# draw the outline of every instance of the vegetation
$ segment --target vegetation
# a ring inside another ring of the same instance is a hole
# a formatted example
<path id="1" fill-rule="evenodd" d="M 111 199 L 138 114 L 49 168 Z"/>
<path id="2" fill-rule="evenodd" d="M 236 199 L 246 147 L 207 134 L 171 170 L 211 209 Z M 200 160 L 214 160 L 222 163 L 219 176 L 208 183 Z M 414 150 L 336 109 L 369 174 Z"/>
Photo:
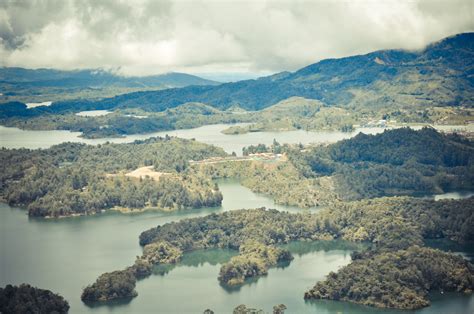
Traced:
<path id="1" fill-rule="evenodd" d="M 291 261 L 293 258 L 290 252 L 284 249 L 278 248 L 271 246 L 267 246 L 255 241 L 248 241 L 240 246 L 238 256 L 232 257 L 230 261 L 222 266 L 218 278 L 221 283 L 228 285 L 239 285 L 244 283 L 245 279 L 252 277 L 255 277 L 267 274 L 268 267 L 275 266 L 279 263 Z"/>
<path id="2" fill-rule="evenodd" d="M 376 111 L 364 114 L 355 109 L 349 110 L 339 107 L 326 105 L 320 101 L 298 97 L 290 97 L 279 102 L 269 107 L 252 113 L 258 115 L 257 121 L 248 120 L 251 124 L 240 126 L 232 126 L 222 131 L 222 133 L 232 135 L 253 132 L 272 131 L 307 130 L 340 130 L 345 132 L 349 132 L 353 130 L 353 125 L 357 124 L 361 125 L 366 124 L 369 120 L 378 118 L 382 114 Z"/>
<path id="3" fill-rule="evenodd" d="M 67 313 L 69 309 L 69 304 L 63 297 L 50 291 L 33 287 L 27 284 L 22 284 L 19 286 L 8 285 L 4 288 L 0 288 L 0 312 L 5 314 L 10 313 Z"/>
<path id="4" fill-rule="evenodd" d="M 430 128 L 424 128 L 417 131 L 407 128 L 386 131 L 376 135 L 360 134 L 353 138 L 329 145 L 308 146 L 281 144 L 275 141 L 269 146 L 263 144 L 253 145 L 243 148 L 244 155 L 263 153 L 284 154 L 277 160 L 267 160 L 231 161 L 224 163 L 199 164 L 199 170 L 205 176 L 216 178 L 237 178 L 245 186 L 255 192 L 269 195 L 279 204 L 290 205 L 306 208 L 317 206 L 332 206 L 345 200 L 354 200 L 392 195 L 417 195 L 436 194 L 456 190 L 469 190 L 474 188 L 474 146 L 473 142 L 457 135 L 444 135 Z"/>
<path id="5" fill-rule="evenodd" d="M 242 304 L 233 309 L 233 314 L 263 314 L 265 313 L 262 309 L 251 308 L 243 304 Z M 288 308 L 283 304 L 279 304 L 274 306 L 273 307 L 273 314 L 284 314 L 284 311 Z"/>
<path id="6" fill-rule="evenodd" d="M 227 129 L 227 135 L 266 130 L 327 129 L 349 132 L 357 125 L 377 125 L 381 119 L 391 124 L 406 123 L 468 124 L 472 121 L 474 96 L 472 83 L 468 74 L 472 67 L 473 42 L 474 33 L 456 35 L 431 45 L 419 52 L 388 50 L 338 59 L 323 60 L 292 73 L 285 72 L 258 79 L 218 85 L 201 85 L 216 83 L 194 77 L 173 73 L 169 77 L 121 78 L 105 72 L 93 73 L 86 71 L 63 73 L 42 73 L 47 80 L 35 78 L 23 79 L 21 74 L 14 73 L 19 69 L 3 69 L 0 78 L 6 78 L 0 85 L 5 94 L 0 97 L 0 123 L 21 128 L 62 129 L 81 131 L 87 137 L 103 137 L 189 127 L 213 123 L 251 122 L 249 126 Z M 115 111 L 123 109 L 144 110 L 150 118 L 125 120 L 119 117 L 76 119 L 70 114 L 81 111 L 103 109 Z M 195 117 L 189 114 L 162 113 L 188 103 L 199 103 L 218 111 L 206 110 Z M 43 101 L 57 100 L 51 106 L 28 109 L 17 101 L 27 101 L 45 94 Z M 193 85 L 181 88 L 164 88 L 168 86 L 182 86 Z M 96 99 L 115 95 L 109 98 Z"/>
<path id="7" fill-rule="evenodd" d="M 330 273 L 325 281 L 317 283 L 315 287 L 305 294 L 305 298 L 327 299 L 349 301 L 379 307 L 389 307 L 405 309 L 414 309 L 429 305 L 428 291 L 446 291 L 471 292 L 474 286 L 474 267 L 462 258 L 436 250 L 419 247 L 423 243 L 422 238 L 436 238 L 447 237 L 456 241 L 472 243 L 474 239 L 471 229 L 474 219 L 474 199 L 454 201 L 432 201 L 408 198 L 383 198 L 342 204 L 339 208 L 330 210 L 325 213 L 331 217 L 327 224 L 336 230 L 342 221 L 352 222 L 339 231 L 343 238 L 353 240 L 369 240 L 378 244 L 376 248 L 365 252 L 353 254 L 353 262 L 336 273 Z"/>
<path id="8" fill-rule="evenodd" d="M 6 126 L 32 130 L 65 130 L 81 132 L 83 137 L 88 138 L 119 137 L 130 134 L 141 134 L 161 131 L 196 127 L 209 124 L 222 123 L 232 123 L 250 120 L 250 115 L 235 115 L 229 112 L 219 110 L 203 104 L 195 103 L 184 104 L 178 107 L 161 112 L 149 112 L 138 109 L 130 109 L 116 110 L 105 115 L 97 116 L 80 116 L 74 113 L 54 114 L 43 114 L 41 110 L 46 110 L 47 106 L 42 109 L 27 109 L 23 103 L 11 103 L 2 105 L 4 113 L 0 115 L 0 123 Z"/>
<path id="9" fill-rule="evenodd" d="M 65 143 L 43 150 L 30 150 L 24 149 L 12 150 L 0 149 L 1 171 L 0 177 L 2 197 L 12 205 L 27 206 L 30 216 L 66 216 L 76 214 L 91 214 L 110 209 L 138 209 L 157 208 L 167 210 L 173 210 L 206 206 L 220 206 L 222 199 L 222 195 L 210 180 L 201 176 L 189 166 L 189 160 L 198 160 L 212 156 L 225 156 L 226 154 L 220 149 L 193 141 L 167 137 L 150 139 L 127 144 L 107 144 L 95 146 L 74 143 Z M 151 166 L 159 178 L 153 179 L 145 176 L 135 177 L 130 175 L 131 171 L 144 166 Z"/>
<path id="10" fill-rule="evenodd" d="M 153 264 L 166 264 L 177 263 L 180 259 L 182 255 L 182 251 L 180 249 L 173 246 L 166 242 L 156 242 L 148 244 L 144 248 L 143 259 Z"/>
<path id="11" fill-rule="evenodd" d="M 239 161 L 191 166 L 188 161 L 226 155 L 223 150 L 193 141 L 166 137 L 125 144 L 107 144 L 96 146 L 66 143 L 44 150 L 0 150 L 0 196 L 12 205 L 26 206 L 30 216 L 51 217 L 92 214 L 107 210 L 142 210 L 153 208 L 172 210 L 221 205 L 222 195 L 210 179 L 234 177 L 254 191 L 270 195 L 279 203 L 303 207 L 328 206 L 315 214 L 305 212 L 294 214 L 265 209 L 239 210 L 169 223 L 143 232 L 139 237 L 144 253 L 128 268 L 103 274 L 82 292 L 84 303 L 136 297 L 136 280 L 152 275 L 155 266 L 179 263 L 185 253 L 206 248 L 234 249 L 238 254 L 222 265 L 218 279 L 223 285 L 239 285 L 249 278 L 265 275 L 269 268 L 291 260 L 293 256 L 281 245 L 296 241 L 312 241 L 324 239 L 342 239 L 373 244 L 367 251 L 354 252 L 352 263 L 329 276 L 305 294 L 305 298 L 340 300 L 381 307 L 414 309 L 429 305 L 429 291 L 473 292 L 474 286 L 474 266 L 460 257 L 422 247 L 424 239 L 445 238 L 464 243 L 474 242 L 474 199 L 441 201 L 386 196 L 413 195 L 474 188 L 474 143 L 457 135 L 443 135 L 428 127 L 419 131 L 403 128 L 372 136 L 363 134 L 335 144 L 307 149 L 274 143 L 270 148 L 263 144 L 245 148 L 244 155 L 266 152 L 283 155 L 280 161 Z M 51 105 L 29 109 L 22 101 L 32 96 L 27 90 L 35 84 L 41 91 L 52 92 L 50 84 L 58 84 L 63 95 L 70 90 L 70 80 L 81 86 L 74 95 L 97 97 L 97 92 L 83 90 L 111 74 L 75 73 L 75 77 L 64 80 L 65 73 L 48 73 L 54 77 L 50 82 L 3 82 L 5 104 L 0 105 L 0 124 L 30 129 L 61 129 L 82 132 L 85 137 L 95 138 L 194 127 L 206 124 L 248 122 L 246 126 L 233 126 L 223 133 L 237 134 L 267 130 L 330 129 L 352 132 L 355 125 L 371 125 L 373 121 L 468 123 L 473 112 L 472 68 L 473 34 L 463 34 L 446 39 L 419 52 L 381 51 L 365 55 L 319 62 L 293 73 L 282 73 L 264 78 L 214 86 L 191 86 L 184 88 L 130 93 L 102 99 L 64 99 Z M 68 312 L 67 302 L 50 292 L 23 285 L 0 289 L 0 312 Z M 136 88 L 126 79 L 114 78 L 112 86 L 100 86 L 111 95 Z M 106 109 L 114 112 L 101 117 L 83 117 L 75 115 L 79 110 Z M 239 305 L 234 313 L 256 313 L 260 311 Z M 153 177 L 136 174 L 144 166 Z M 21 85 L 19 96 L 7 91 Z M 274 306 L 274 313 L 282 313 L 286 306 Z"/>
<path id="12" fill-rule="evenodd" d="M 246 305 L 242 304 L 233 309 L 233 314 L 263 314 L 264 312 L 263 310 L 254 308 L 247 307 Z"/>
<path id="13" fill-rule="evenodd" d="M 151 274 L 153 265 L 175 263 L 180 260 L 182 254 L 195 250 L 211 248 L 228 248 L 240 251 L 238 255 L 233 257 L 221 267 L 219 278 L 222 284 L 231 285 L 244 283 L 246 278 L 267 274 L 267 268 L 276 266 L 281 262 L 289 262 L 292 258 L 288 251 L 278 245 L 295 241 L 312 241 L 322 239 L 343 239 L 354 241 L 373 242 L 375 246 L 364 252 L 353 253 L 354 262 L 342 270 L 341 283 L 334 290 L 342 284 L 353 269 L 356 279 L 360 270 L 369 268 L 374 279 L 367 277 L 361 286 L 383 277 L 387 289 L 381 292 L 371 291 L 372 284 L 360 293 L 366 297 L 348 298 L 343 299 L 371 305 L 407 308 L 408 304 L 423 306 L 418 300 L 426 300 L 426 292 L 438 289 L 449 291 L 467 291 L 472 288 L 474 271 L 473 265 L 436 250 L 421 248 L 424 239 L 435 238 L 447 238 L 460 242 L 474 241 L 474 234 L 471 227 L 474 220 L 474 199 L 437 201 L 405 197 L 385 197 L 376 199 L 353 202 L 342 202 L 314 214 L 308 213 L 295 214 L 269 209 L 238 210 L 168 223 L 146 231 L 140 235 L 140 244 L 144 246 L 144 254 L 138 258 L 134 265 L 124 270 L 139 279 Z M 387 264 L 391 260 L 396 260 L 403 255 L 407 265 L 417 264 L 424 265 L 423 271 L 427 274 L 445 269 L 445 273 L 432 277 L 436 282 L 422 280 L 402 282 L 397 281 L 399 269 L 384 275 L 390 267 L 394 268 L 402 266 Z M 413 293 L 400 294 L 400 289 L 411 289 L 417 292 L 417 302 L 413 303 Z M 371 302 L 382 297 L 390 303 Z M 318 296 L 314 294 L 307 294 L 307 298 Z M 333 299 L 336 294 L 331 294 L 326 297 Z M 321 283 L 319 287 L 328 283 Z"/>
<path id="14" fill-rule="evenodd" d="M 387 197 L 375 199 L 336 204 L 315 214 L 304 212 L 300 214 L 291 214 L 274 210 L 257 209 L 253 210 L 240 210 L 211 215 L 204 217 L 183 220 L 179 222 L 166 224 L 143 232 L 140 236 L 140 244 L 145 245 L 155 242 L 166 241 L 179 248 L 184 252 L 212 247 L 238 249 L 246 241 L 257 241 L 266 245 L 274 245 L 299 240 L 312 240 L 340 238 L 352 241 L 370 241 L 387 248 L 401 248 L 422 243 L 422 238 L 448 238 L 458 242 L 467 242 L 474 241 L 474 234 L 470 228 L 474 219 L 474 199 L 437 201 L 405 197 Z"/>
<path id="15" fill-rule="evenodd" d="M 133 273 L 129 270 L 125 270 L 121 271 L 116 271 L 109 273 L 102 274 L 96 281 L 95 283 L 85 288 L 81 296 L 81 300 L 85 302 L 101 302 L 124 298 L 131 298 L 137 296 L 135 289 L 136 279 Z"/>
<path id="16" fill-rule="evenodd" d="M 48 112 L 48 107 L 43 107 L 27 109 L 25 104 L 18 102 L 12 102 L 4 104 L 0 107 L 0 124 L 7 126 L 31 130 L 68 130 L 82 133 L 81 137 L 90 138 L 119 137 L 131 134 L 142 134 L 168 130 L 192 128 L 210 124 L 225 123 L 250 123 L 243 125 L 233 125 L 221 132 L 230 135 L 241 134 L 250 132 L 302 130 L 337 130 L 345 132 L 353 132 L 355 125 L 369 126 L 373 125 L 380 126 L 378 121 L 383 118 L 394 117 L 386 123 L 392 126 L 398 126 L 398 122 L 411 123 L 432 123 L 436 121 L 433 115 L 439 119 L 444 118 L 443 123 L 462 124 L 468 123 L 474 113 L 474 109 L 466 108 L 446 109 L 430 108 L 430 112 L 420 117 L 417 112 L 404 112 L 405 119 L 401 119 L 401 114 L 390 113 L 385 109 L 374 110 L 366 112 L 361 108 L 349 110 L 343 108 L 323 106 L 319 101 L 298 97 L 291 97 L 268 108 L 256 112 L 250 111 L 237 111 L 223 110 L 201 103 L 185 103 L 173 108 L 164 109 L 158 112 L 144 110 L 140 108 L 105 108 L 113 110 L 107 114 L 100 116 L 78 116 L 74 107 L 63 113 Z M 92 106 L 86 109 L 96 109 Z"/>
<path id="17" fill-rule="evenodd" d="M 240 180 L 241 184 L 251 189 L 253 192 L 266 194 L 272 197 L 276 203 L 286 205 L 293 205 L 302 208 L 308 208 L 323 205 L 331 204 L 338 201 L 338 197 L 334 191 L 333 180 L 329 177 L 324 177 L 308 178 L 299 173 L 298 169 L 290 162 L 237 161 L 224 163 L 199 165 L 199 171 L 205 176 L 209 176 L 213 178 L 236 178 Z"/>
<path id="18" fill-rule="evenodd" d="M 461 257 L 432 249 L 412 246 L 406 249 L 390 252 L 385 252 L 378 254 L 371 254 L 355 260 L 350 264 L 340 269 L 337 273 L 331 272 L 325 281 L 319 282 L 312 289 L 305 293 L 305 299 L 324 299 L 349 301 L 371 306 L 406 309 L 416 309 L 430 305 L 428 291 L 444 291 L 471 292 L 474 287 L 474 266 Z"/>
<path id="19" fill-rule="evenodd" d="M 414 289 L 420 298 L 426 298 L 427 291 L 439 289 L 462 291 L 467 290 L 473 281 L 458 281 L 460 277 L 473 278 L 474 268 L 468 263 L 435 250 L 419 248 L 427 238 L 449 238 L 459 242 L 467 242 L 474 241 L 472 226 L 474 219 L 474 199 L 437 201 L 404 197 L 392 197 L 352 202 L 338 203 L 315 214 L 308 213 L 292 214 L 269 209 L 238 210 L 168 223 L 146 231 L 140 235 L 140 244 L 144 246 L 144 254 L 127 270 L 138 279 L 151 274 L 151 266 L 163 263 L 176 263 L 183 253 L 201 249 L 214 248 L 226 248 L 238 250 L 239 254 L 222 265 L 218 279 L 224 284 L 243 284 L 247 278 L 266 274 L 268 267 L 277 266 L 279 262 L 291 261 L 291 256 L 287 250 L 278 246 L 294 241 L 309 241 L 340 238 L 355 241 L 373 242 L 375 246 L 367 251 L 353 253 L 354 263 L 368 263 L 372 260 L 383 261 L 386 254 L 406 254 L 406 265 L 417 264 L 424 264 L 427 274 L 450 264 L 453 271 L 441 274 L 436 284 L 431 281 L 427 287 L 424 281 L 413 281 L 411 286 L 405 286 L 405 282 L 397 282 L 397 276 L 388 274 L 384 278 L 387 287 L 399 286 L 403 289 Z M 399 290 L 395 289 L 381 291 L 384 300 L 391 300 L 393 307 L 404 308 L 413 300 L 413 294 L 398 294 Z M 381 276 L 387 268 L 371 266 L 373 276 Z M 366 298 L 372 300 L 374 291 L 368 286 L 365 291 Z M 378 306 L 386 306 L 381 303 L 369 303 Z M 420 249 L 420 254 L 410 254 Z M 358 303 L 356 299 L 345 298 Z M 432 256 L 440 256 L 435 261 Z M 368 278 L 366 283 L 375 280 Z M 335 285 L 335 290 L 341 285 Z"/>
<path id="20" fill-rule="evenodd" d="M 457 135 L 444 135 L 431 128 L 424 128 L 418 131 L 407 128 L 388 130 L 378 135 L 366 135 L 361 133 L 355 137 L 325 147 L 321 146 L 302 152 L 296 150 L 289 154 L 289 158 L 304 176 L 309 178 L 313 177 L 332 176 L 339 196 L 346 200 L 378 197 L 388 195 L 439 193 L 453 189 L 472 189 L 474 185 L 474 143 Z"/>
<path id="21" fill-rule="evenodd" d="M 15 67 L 2 67 L 0 70 L 0 88 L 3 92 L 0 96 L 0 101 L 22 101 L 35 103 L 49 101 L 56 101 L 70 99 L 100 99 L 106 97 L 110 97 L 121 94 L 147 90 L 157 90 L 172 87 L 181 87 L 191 85 L 198 85 L 217 84 L 217 82 L 207 80 L 191 75 L 180 73 L 171 73 L 160 75 L 141 77 L 128 77 L 120 76 L 110 72 L 102 70 L 82 70 L 64 71 L 48 69 L 27 69 Z"/>

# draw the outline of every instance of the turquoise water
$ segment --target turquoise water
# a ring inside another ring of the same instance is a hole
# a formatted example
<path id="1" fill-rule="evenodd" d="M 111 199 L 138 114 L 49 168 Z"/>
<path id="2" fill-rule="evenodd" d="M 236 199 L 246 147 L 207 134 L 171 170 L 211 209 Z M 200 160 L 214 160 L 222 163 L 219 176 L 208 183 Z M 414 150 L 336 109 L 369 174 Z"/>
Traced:
<path id="1" fill-rule="evenodd" d="M 237 181 L 228 180 L 218 182 L 224 197 L 223 207 L 219 208 L 208 208 L 171 213 L 151 212 L 127 215 L 116 213 L 103 214 L 95 217 L 77 217 L 58 220 L 43 220 L 28 218 L 25 211 L 0 203 L 0 285 L 27 283 L 60 293 L 69 301 L 72 313 L 199 313 L 210 307 L 217 313 L 230 313 L 233 308 L 242 303 L 270 312 L 274 304 L 284 303 L 288 308 L 288 313 L 364 313 L 401 312 L 370 308 L 343 302 L 324 301 L 304 302 L 303 293 L 330 272 L 349 263 L 354 244 L 340 241 L 305 243 L 293 243 L 287 246 L 296 258 L 286 267 L 270 269 L 268 275 L 252 281 L 235 290 L 229 290 L 219 285 L 217 278 L 221 264 L 237 252 L 225 250 L 197 251 L 186 255 L 179 264 L 155 270 L 155 275 L 138 282 L 137 287 L 138 297 L 118 304 L 91 307 L 83 304 L 80 299 L 82 288 L 91 283 L 103 272 L 120 269 L 132 264 L 136 255 L 141 255 L 141 248 L 138 243 L 138 235 L 143 231 L 154 226 L 181 219 L 234 209 L 266 206 L 291 211 L 302 211 L 296 208 L 274 205 L 271 199 L 255 194 L 243 187 Z M 456 294 L 436 295 L 432 306 L 417 312 L 424 313 L 472 313 L 474 309 L 474 297 Z"/>

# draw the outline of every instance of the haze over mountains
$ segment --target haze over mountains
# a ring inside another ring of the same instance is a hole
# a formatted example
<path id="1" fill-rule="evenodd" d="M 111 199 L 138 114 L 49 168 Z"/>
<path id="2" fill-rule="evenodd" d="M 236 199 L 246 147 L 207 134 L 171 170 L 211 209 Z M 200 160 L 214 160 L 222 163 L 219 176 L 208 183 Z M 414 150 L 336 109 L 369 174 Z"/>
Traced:
<path id="1" fill-rule="evenodd" d="M 116 75 L 110 72 L 101 70 L 87 70 L 67 71 L 48 69 L 27 69 L 15 67 L 4 67 L 0 69 L 0 85 L 3 90 L 21 85 L 22 88 L 26 86 L 33 87 L 51 87 L 74 88 L 100 88 L 113 86 L 118 87 L 182 87 L 190 85 L 214 85 L 218 84 L 217 82 L 201 78 L 193 75 L 182 73 L 170 73 L 152 76 L 134 77 L 128 77 Z"/>
<path id="2" fill-rule="evenodd" d="M 94 109 L 139 108 L 149 111 L 160 111 L 189 102 L 202 102 L 220 109 L 226 109 L 232 106 L 238 106 L 247 110 L 257 110 L 271 106 L 282 100 L 295 96 L 318 100 L 327 105 L 335 105 L 344 107 L 363 106 L 375 106 L 379 107 L 390 106 L 472 106 L 474 99 L 474 33 L 465 33 L 450 37 L 430 45 L 420 52 L 397 50 L 383 50 L 367 54 L 338 59 L 329 59 L 310 65 L 295 72 L 283 72 L 254 80 L 248 80 L 217 85 L 199 85 L 207 82 L 197 78 L 185 76 L 187 84 L 194 79 L 193 86 L 155 91 L 134 92 L 96 101 L 84 100 L 59 101 L 48 107 L 29 109 L 28 115 L 47 113 L 60 113 Z M 142 78 L 144 82 L 164 82 L 158 78 Z M 22 111 L 16 105 L 15 114 L 22 115 Z M 114 78 L 118 84 L 126 78 Z M 104 80 L 114 80 L 110 77 L 104 74 Z M 8 106 L 2 106 L 2 111 L 8 110 Z"/>

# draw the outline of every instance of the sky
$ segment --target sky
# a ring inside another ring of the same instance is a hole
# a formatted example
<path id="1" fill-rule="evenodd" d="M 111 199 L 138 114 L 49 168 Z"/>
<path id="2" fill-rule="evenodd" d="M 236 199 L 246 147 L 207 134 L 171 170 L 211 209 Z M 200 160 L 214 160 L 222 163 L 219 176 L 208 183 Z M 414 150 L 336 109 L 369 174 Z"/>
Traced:
<path id="1" fill-rule="evenodd" d="M 230 1 L 106 0 L 0 0 L 0 66 L 16 66 L 28 68 L 82 69 L 102 68 L 124 75 L 149 75 L 170 72 L 183 72 L 209 76 L 257 76 L 283 71 L 293 71 L 319 60 L 366 53 L 376 50 L 398 48 L 417 50 L 432 42 L 457 33 L 474 31 L 474 0 L 369 0 L 257 1 Z"/>

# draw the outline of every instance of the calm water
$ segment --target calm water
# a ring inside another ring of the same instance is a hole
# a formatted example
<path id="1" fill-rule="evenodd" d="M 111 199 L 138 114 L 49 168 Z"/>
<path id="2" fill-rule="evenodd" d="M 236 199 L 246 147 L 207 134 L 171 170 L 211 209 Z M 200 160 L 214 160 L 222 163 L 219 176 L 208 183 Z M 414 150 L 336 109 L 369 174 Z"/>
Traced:
<path id="1" fill-rule="evenodd" d="M 220 286 L 217 280 L 220 265 L 231 257 L 236 252 L 221 250 L 198 251 L 186 255 L 180 264 L 163 269 L 157 268 L 155 275 L 138 282 L 137 289 L 139 296 L 127 303 L 89 307 L 80 302 L 81 289 L 91 283 L 103 272 L 120 269 L 132 264 L 135 256 L 142 253 L 138 241 L 138 236 L 142 231 L 160 224 L 181 219 L 241 208 L 272 207 L 282 210 L 302 211 L 292 207 L 274 206 L 271 199 L 253 193 L 233 180 L 221 180 L 219 185 L 224 197 L 222 208 L 208 208 L 171 213 L 152 212 L 130 215 L 113 213 L 92 217 L 79 217 L 60 220 L 47 220 L 29 219 L 23 210 L 0 204 L 0 286 L 25 282 L 60 293 L 69 301 L 72 313 L 198 313 L 209 307 L 218 313 L 230 313 L 233 308 L 242 303 L 264 309 L 269 312 L 274 304 L 283 303 L 289 307 L 288 313 L 379 313 L 380 310 L 347 303 L 323 301 L 307 302 L 303 301 L 303 293 L 330 272 L 350 262 L 350 252 L 355 248 L 353 244 L 339 241 L 289 244 L 288 248 L 294 253 L 295 259 L 286 268 L 274 268 L 265 276 L 234 290 L 229 290 Z M 468 313 L 474 311 L 474 296 L 452 295 L 436 296 L 432 306 L 419 312 L 424 313 Z"/>
<path id="2" fill-rule="evenodd" d="M 267 145 L 272 144 L 274 139 L 281 143 L 300 143 L 304 144 L 313 143 L 321 143 L 326 142 L 330 143 L 354 136 L 360 132 L 347 133 L 335 131 L 327 132 L 308 132 L 303 130 L 282 132 L 266 132 L 250 133 L 238 135 L 225 135 L 220 132 L 231 125 L 218 124 L 216 125 L 209 125 L 193 129 L 176 130 L 137 135 L 131 135 L 121 138 L 93 139 L 86 139 L 79 137 L 82 133 L 56 130 L 50 131 L 34 131 L 0 126 L 0 147 L 13 148 L 46 148 L 66 141 L 77 142 L 81 142 L 89 144 L 99 144 L 107 142 L 123 143 L 141 140 L 154 136 L 165 136 L 166 134 L 189 139 L 193 138 L 199 141 L 221 147 L 228 153 L 235 152 L 240 155 L 242 154 L 242 148 L 249 145 L 262 143 Z M 361 132 L 373 134 L 383 132 L 383 128 L 362 128 Z"/>
<path id="3" fill-rule="evenodd" d="M 90 110 L 86 111 L 82 111 L 75 114 L 79 116 L 90 117 L 103 116 L 108 114 L 112 112 L 111 111 L 105 110 Z"/>
<path id="4" fill-rule="evenodd" d="M 107 142 L 123 143 L 146 139 L 150 137 L 170 135 L 189 139 L 193 138 L 199 141 L 221 147 L 228 153 L 234 152 L 241 156 L 243 147 L 260 143 L 268 145 L 272 144 L 274 139 L 281 143 L 305 144 L 314 143 L 332 143 L 344 139 L 350 138 L 356 135 L 360 132 L 368 134 L 376 134 L 384 131 L 384 128 L 361 128 L 349 133 L 337 131 L 318 131 L 318 132 L 298 130 L 294 131 L 276 132 L 261 132 L 233 135 L 225 135 L 220 132 L 230 126 L 230 124 L 215 124 L 191 129 L 175 130 L 143 134 L 131 135 L 120 138 L 90 139 L 80 138 L 81 132 L 73 132 L 56 130 L 50 131 L 39 131 L 23 130 L 15 128 L 0 126 L 0 147 L 13 148 L 46 148 L 66 141 L 75 142 L 81 142 L 89 144 L 99 144 Z M 456 127 L 452 126 L 436 126 L 436 128 L 446 130 L 451 130 L 456 128 L 474 130 L 474 125 Z M 96 110 L 104 114 L 107 110 Z M 414 129 L 418 129 L 422 126 L 413 126 Z"/>
<path id="5" fill-rule="evenodd" d="M 157 225 L 185 218 L 201 216 L 211 213 L 241 208 L 270 207 L 294 212 L 302 210 L 294 207 L 276 206 L 271 199 L 251 192 L 235 181 L 220 181 L 219 185 L 224 196 L 223 208 L 208 208 L 171 213 L 150 212 L 141 214 L 125 215 L 113 213 L 92 217 L 81 217 L 52 221 L 29 219 L 24 211 L 0 203 L 0 285 L 27 283 L 60 293 L 69 301 L 72 313 L 149 313 L 153 312 L 200 313 L 208 307 L 219 313 L 230 313 L 235 306 L 242 303 L 270 312 L 274 304 L 283 303 L 288 306 L 288 313 L 336 313 L 380 313 L 380 310 L 346 303 L 325 301 L 305 302 L 302 297 L 304 292 L 327 274 L 350 262 L 350 253 L 354 248 L 340 241 L 294 244 L 288 247 L 296 256 L 288 267 L 270 269 L 269 275 L 247 284 L 239 289 L 230 291 L 220 286 L 217 280 L 220 264 L 228 260 L 236 252 L 217 250 L 194 252 L 185 256 L 181 264 L 165 269 L 157 269 L 155 275 L 137 283 L 138 297 L 125 304 L 90 307 L 84 305 L 80 300 L 81 289 L 91 283 L 103 272 L 120 269 L 132 264 L 136 256 L 142 253 L 137 239 L 140 232 Z M 274 138 L 281 143 L 333 142 L 353 136 L 357 133 L 292 131 L 288 132 L 266 132 L 227 136 L 219 132 L 229 125 L 211 125 L 194 129 L 162 132 L 144 135 L 136 135 L 123 138 L 90 140 L 79 138 L 80 134 L 66 131 L 28 131 L 0 126 L 0 146 L 11 148 L 44 148 L 67 141 L 72 141 L 96 144 L 108 141 L 125 142 L 168 134 L 197 140 L 224 148 L 228 152 L 241 153 L 242 147 L 260 143 L 271 144 Z M 455 294 L 433 295 L 433 306 L 417 312 L 422 313 L 474 313 L 474 297 Z M 377 133 L 384 129 L 361 129 L 366 133 Z M 393 313 L 408 313 L 399 311 L 382 311 Z M 464 252 L 456 248 L 455 252 Z"/>

